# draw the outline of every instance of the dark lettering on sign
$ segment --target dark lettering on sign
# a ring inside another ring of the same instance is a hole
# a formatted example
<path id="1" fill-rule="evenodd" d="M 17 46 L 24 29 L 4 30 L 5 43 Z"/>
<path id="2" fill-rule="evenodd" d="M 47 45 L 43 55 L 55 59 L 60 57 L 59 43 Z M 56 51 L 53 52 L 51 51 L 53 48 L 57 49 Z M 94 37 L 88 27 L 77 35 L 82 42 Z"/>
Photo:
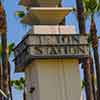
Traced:
<path id="1" fill-rule="evenodd" d="M 57 51 L 55 47 L 51 47 L 53 48 L 50 48 L 50 50 L 49 54 L 54 55 L 52 54 L 57 54 Z"/>
<path id="2" fill-rule="evenodd" d="M 65 46 L 64 49 L 65 54 L 68 54 L 67 46 Z"/>
<path id="3" fill-rule="evenodd" d="M 33 50 L 34 48 L 33 53 L 34 51 L 33 55 L 35 53 L 37 55 L 43 56 L 42 55 L 46 56 L 51 55 L 51 56 L 56 55 L 61 55 L 74 54 L 78 54 L 79 52 L 79 48 L 73 47 L 65 47 L 67 46 L 63 47 L 58 47 L 54 46 L 56 47 L 47 47 L 49 48 L 45 47 L 34 47 Z M 81 50 L 80 52 L 82 53 Z"/>
<path id="4" fill-rule="evenodd" d="M 79 36 L 69 36 L 65 35 L 53 36 L 43 36 L 39 35 L 41 36 L 35 36 L 31 37 L 33 36 L 30 37 L 31 43 L 31 44 L 35 44 L 35 45 L 37 44 L 42 45 L 46 45 L 44 44 L 49 45 L 53 45 L 57 44 L 55 45 L 64 44 L 79 44 L 81 39 L 80 40 Z"/>
<path id="5" fill-rule="evenodd" d="M 61 39 L 63 44 L 64 42 L 65 44 L 65 37 L 63 35 Z"/>
<path id="6" fill-rule="evenodd" d="M 34 50 L 35 50 L 35 54 L 40 55 L 52 55 L 59 54 L 58 49 L 55 47 L 47 47 L 49 48 L 43 47 L 35 47 Z"/>
<path id="7" fill-rule="evenodd" d="M 79 44 L 80 39 L 79 38 L 78 36 L 74 37 L 76 36 L 66 36 L 68 35 L 64 36 L 61 35 L 57 36 L 36 36 L 36 40 L 40 40 L 39 41 L 39 42 L 37 41 L 35 42 L 35 39 L 33 40 L 34 41 L 32 42 L 37 44 L 33 45 L 32 50 L 33 48 L 33 54 L 40 56 L 50 56 L 48 55 L 52 56 L 55 55 L 53 56 L 58 55 L 64 55 L 73 54 L 71 55 L 76 54 L 83 54 L 84 52 L 84 47 L 75 45 L 78 44 Z M 71 44 L 76 44 L 72 46 L 71 45 Z"/>
<path id="8" fill-rule="evenodd" d="M 35 53 L 38 54 L 43 54 L 43 50 L 41 48 L 37 47 L 33 48 L 35 49 Z"/>

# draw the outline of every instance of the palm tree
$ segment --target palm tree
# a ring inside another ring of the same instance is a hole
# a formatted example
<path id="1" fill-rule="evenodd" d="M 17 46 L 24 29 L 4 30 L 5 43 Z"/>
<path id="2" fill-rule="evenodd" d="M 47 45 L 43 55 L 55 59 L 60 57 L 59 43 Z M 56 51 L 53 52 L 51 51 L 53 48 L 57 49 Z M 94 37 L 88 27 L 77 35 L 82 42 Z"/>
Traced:
<path id="1" fill-rule="evenodd" d="M 11 81 L 10 76 L 10 65 L 9 58 L 13 50 L 14 44 L 15 43 L 10 43 L 7 47 L 7 53 L 8 57 L 7 55 L 8 63 L 7 76 L 7 83 L 9 90 L 9 95 L 11 99 L 12 100 L 12 95 L 11 88 L 10 79 Z M 0 77 L 1 75 L 0 80 L 1 78 L 0 82 L 1 80 L 0 85 L 1 89 L 3 89 L 2 86 L 3 82 L 2 81 L 3 76 L 2 78 L 2 64 L 0 62 Z M 2 45 L 0 43 L 0 60 L 2 57 L 2 51 L 3 53 Z M 0 100 L 2 100 L 1 98 Z"/>
<path id="2" fill-rule="evenodd" d="M 14 47 L 14 43 L 10 43 L 7 48 L 7 57 L 8 65 L 7 69 L 8 67 L 7 72 L 7 81 L 9 94 L 8 97 L 9 95 L 10 100 L 12 100 L 12 96 L 11 85 L 11 80 L 10 76 L 11 72 L 10 74 L 11 70 L 11 68 L 9 60 L 9 56 L 10 57 Z M 2 52 L 1 51 L 1 53 L 2 53 Z"/>
<path id="3" fill-rule="evenodd" d="M 96 15 L 99 11 L 100 13 L 100 4 L 98 0 L 84 0 L 84 4 L 85 8 L 84 6 L 85 10 L 85 14 L 89 16 L 91 19 L 90 33 L 92 42 L 92 45 L 94 57 L 96 71 L 97 81 L 97 100 L 99 100 L 100 98 L 100 68 L 99 61 L 98 46 L 98 38 L 96 32 L 97 34 L 96 28 L 96 24 L 94 20 L 95 13 Z"/>
<path id="4" fill-rule="evenodd" d="M 94 98 L 92 89 L 93 87 L 94 89 L 93 84 L 91 80 L 91 67 L 90 63 L 91 61 L 89 57 L 88 59 L 84 59 L 82 65 L 83 70 L 84 68 L 84 80 L 86 81 L 87 85 L 85 85 L 86 99 L 87 100 L 93 100 L 93 96 Z M 79 24 L 79 31 L 81 35 L 84 35 L 86 33 L 85 28 L 85 20 L 84 11 L 83 0 L 76 0 L 77 12 L 77 16 Z"/>
<path id="5" fill-rule="evenodd" d="M 7 33 L 6 26 L 6 15 L 2 4 L 0 0 L 0 30 L 1 38 L 2 50 L 3 48 L 2 55 L 2 63 L 3 73 L 2 71 L 3 75 L 3 91 L 7 94 L 8 94 L 8 90 L 7 81 L 7 66 L 8 68 L 7 59 L 7 51 L 6 53 L 7 47 L 7 36 L 6 31 Z"/>
<path id="6" fill-rule="evenodd" d="M 2 79 L 3 77 L 2 77 L 2 67 L 0 63 L 0 89 L 2 90 L 4 88 L 2 88 L 2 84 L 3 84 L 3 79 Z M 2 100 L 2 95 L 0 95 L 0 100 Z M 0 62 L 1 63 L 1 62 Z"/>
<path id="7" fill-rule="evenodd" d="M 11 90 L 10 85 L 10 64 L 8 58 L 10 56 L 12 49 L 12 47 L 15 45 L 11 44 L 9 46 L 9 50 L 7 47 L 7 36 L 6 32 L 7 34 L 6 20 L 6 16 L 4 8 L 1 2 L 1 0 L 0 1 L 0 28 L 1 42 L 1 49 L 2 47 L 1 54 L 1 58 L 2 64 L 1 62 L 2 66 L 1 64 L 1 72 L 2 76 L 1 80 L 2 78 L 1 85 L 3 86 L 1 86 L 5 94 L 9 96 L 10 95 L 11 100 L 12 100 Z M 7 99 L 5 98 L 3 98 L 3 100 Z M 2 98 L 0 99 L 1 100 L 2 100 Z"/>

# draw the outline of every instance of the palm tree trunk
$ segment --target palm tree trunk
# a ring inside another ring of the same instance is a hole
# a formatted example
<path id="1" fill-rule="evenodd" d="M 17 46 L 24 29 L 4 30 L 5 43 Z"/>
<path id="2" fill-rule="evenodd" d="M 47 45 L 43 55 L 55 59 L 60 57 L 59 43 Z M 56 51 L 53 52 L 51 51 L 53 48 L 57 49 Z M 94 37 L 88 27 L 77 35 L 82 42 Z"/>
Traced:
<path id="1" fill-rule="evenodd" d="M 87 83 L 88 78 L 87 77 L 87 72 L 86 67 L 83 63 L 84 68 L 83 72 L 84 70 L 83 74 L 84 72 L 84 81 Z M 89 97 L 88 84 L 87 85 L 86 83 L 85 90 L 86 96 L 86 100 L 90 100 Z"/>
<path id="2" fill-rule="evenodd" d="M 8 82 L 9 90 L 9 94 L 10 100 L 14 100 L 12 98 L 12 94 L 11 83 L 10 70 L 10 64 L 8 60 Z"/>
<path id="3" fill-rule="evenodd" d="M 86 60 L 83 60 L 82 64 L 84 71 L 83 70 L 84 74 L 84 79 L 87 83 L 87 86 L 85 87 L 86 99 L 87 100 L 96 100 L 92 98 L 94 97 L 93 94 L 94 96 L 93 91 L 94 90 L 93 87 L 94 84 L 92 83 L 91 70 L 90 71 L 91 67 L 89 66 L 92 66 L 88 63 L 87 63 L 89 59 L 84 59 Z M 85 30 L 85 23 L 84 10 L 83 4 L 82 0 L 76 0 L 77 12 L 77 16 L 79 23 L 79 31 L 81 35 L 84 35 L 86 33 Z"/>
<path id="4" fill-rule="evenodd" d="M 0 88 L 2 91 L 3 87 L 2 88 L 3 81 L 2 73 L 3 69 L 2 71 L 2 66 L 0 62 Z M 2 95 L 0 93 L 0 100 L 2 100 Z"/>
<path id="5" fill-rule="evenodd" d="M 94 57 L 95 61 L 96 72 L 97 80 L 97 100 L 100 100 L 100 70 L 99 61 L 98 57 L 99 59 L 98 52 L 98 48 L 93 48 Z"/>
<path id="6" fill-rule="evenodd" d="M 84 66 L 85 64 L 84 68 L 84 72 L 85 76 L 84 74 L 84 79 L 86 82 L 87 83 L 85 88 L 87 92 L 87 96 L 86 99 L 89 100 L 94 100 L 94 96 L 93 92 L 92 81 L 91 68 L 91 61 L 90 57 L 84 60 Z"/>
<path id="7" fill-rule="evenodd" d="M 94 72 L 93 60 L 91 56 L 90 61 L 91 59 L 91 69 L 92 81 L 92 87 L 94 96 L 94 100 L 97 100 L 96 95 L 95 85 L 94 76 L 95 75 Z"/>
<path id="8" fill-rule="evenodd" d="M 85 30 L 85 22 L 84 13 L 84 9 L 82 0 L 76 0 L 77 12 L 78 23 L 79 21 L 78 26 L 79 24 L 79 30 L 80 34 L 84 35 L 86 33 Z"/>
<path id="9" fill-rule="evenodd" d="M 10 67 L 8 62 L 7 49 L 7 33 L 6 35 L 7 31 L 7 28 L 6 25 L 7 27 L 6 22 L 6 16 L 5 11 L 2 5 L 1 0 L 0 3 L 0 29 L 1 37 L 2 51 L 2 68 L 3 72 L 2 70 L 3 81 L 3 85 L 2 83 L 3 87 L 3 90 L 5 94 L 9 96 L 11 94 L 10 91 L 11 88 L 9 88 L 10 86 Z M 5 98 L 2 99 L 5 100 Z"/>
<path id="10" fill-rule="evenodd" d="M 92 35 L 91 34 L 92 38 L 92 45 L 94 57 L 95 65 L 96 70 L 97 82 L 97 100 L 100 100 L 100 67 L 99 60 L 98 47 L 98 38 L 96 32 L 97 32 L 96 29 L 96 25 L 92 14 L 91 19 L 91 26 L 90 31 Z"/>
<path id="11" fill-rule="evenodd" d="M 2 88 L 2 68 L 1 67 L 2 67 L 0 62 L 0 88 L 1 90 Z M 0 93 L 0 100 L 2 100 L 2 95 Z"/>
<path id="12" fill-rule="evenodd" d="M 8 93 L 7 86 L 7 66 L 8 68 L 7 63 L 7 52 L 6 54 L 7 48 L 7 40 L 6 31 L 7 33 L 6 26 L 6 15 L 3 7 L 1 1 L 0 2 L 0 29 L 1 37 L 2 51 L 2 63 L 3 75 L 2 73 L 3 77 L 3 82 L 2 86 L 3 84 L 3 89 L 4 93 L 8 94 L 6 93 Z"/>
<path id="13" fill-rule="evenodd" d="M 92 38 L 92 45 L 94 57 L 95 65 L 96 69 L 97 83 L 97 100 L 100 100 L 100 68 L 99 59 L 98 46 L 98 38 L 96 32 L 97 32 L 96 29 L 96 25 L 92 14 L 91 19 L 91 26 L 90 31 L 92 35 L 91 34 Z"/>
<path id="14" fill-rule="evenodd" d="M 7 38 L 6 33 L 3 33 L 1 36 L 2 50 L 3 48 L 2 53 L 2 60 L 3 74 L 3 88 L 4 94 L 5 92 L 8 96 L 8 87 L 7 76 L 8 78 L 7 74 L 8 70 L 7 72 L 8 67 L 7 69 L 8 65 L 7 67 L 8 63 L 7 65 L 7 52 L 6 54 L 7 46 Z M 5 100 L 5 99 L 4 98 L 4 100 Z"/>

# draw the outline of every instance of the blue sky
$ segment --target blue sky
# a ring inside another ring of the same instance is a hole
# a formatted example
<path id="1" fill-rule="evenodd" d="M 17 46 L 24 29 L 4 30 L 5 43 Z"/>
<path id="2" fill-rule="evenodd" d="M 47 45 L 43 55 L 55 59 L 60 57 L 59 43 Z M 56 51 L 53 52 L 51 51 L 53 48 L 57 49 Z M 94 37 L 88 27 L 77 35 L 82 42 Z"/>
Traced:
<path id="1" fill-rule="evenodd" d="M 13 43 L 18 44 L 22 38 L 26 33 L 28 30 L 29 29 L 25 26 L 21 24 L 20 23 L 19 19 L 15 16 L 15 12 L 19 10 L 21 10 L 24 8 L 18 5 L 19 0 L 5 0 L 4 2 L 5 10 L 6 8 L 7 17 L 8 31 L 7 35 L 8 33 L 8 42 L 15 42 Z M 75 14 L 71 13 L 66 17 L 66 23 L 69 25 L 74 25 L 76 26 L 76 30 L 78 33 L 78 29 L 77 18 L 75 16 Z M 11 70 L 12 68 L 11 74 L 11 78 L 13 79 L 17 79 L 22 76 L 24 75 L 21 73 L 14 73 L 14 71 L 15 67 L 14 69 L 14 63 L 12 62 L 13 56 L 12 56 L 10 60 L 11 60 Z M 12 100 L 22 100 L 22 92 L 17 90 L 17 92 L 14 88 L 13 91 L 13 95 L 14 99 Z M 75 1 L 77 0 L 63 0 L 63 5 L 67 7 L 75 7 Z M 100 18 L 98 17 L 95 18 L 97 24 L 98 34 L 100 31 L 100 27 L 99 29 L 100 23 L 99 25 L 100 21 Z M 88 33 L 89 29 L 89 19 L 86 23 L 87 31 Z"/>

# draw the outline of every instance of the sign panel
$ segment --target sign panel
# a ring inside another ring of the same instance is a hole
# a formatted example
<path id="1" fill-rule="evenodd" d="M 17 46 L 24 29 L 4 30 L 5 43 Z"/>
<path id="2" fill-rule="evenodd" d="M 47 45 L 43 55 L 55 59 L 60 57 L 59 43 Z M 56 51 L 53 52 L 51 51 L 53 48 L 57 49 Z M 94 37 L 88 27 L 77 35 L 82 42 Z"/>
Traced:
<path id="1" fill-rule="evenodd" d="M 33 36 L 29 36 L 28 40 L 27 38 L 28 42 L 28 46 L 29 44 L 31 54 L 37 56 L 55 56 L 60 55 L 58 56 L 63 55 L 82 55 L 88 53 L 87 42 L 87 38 L 83 36 L 83 37 L 79 38 L 81 37 L 78 35 L 69 35 L 71 36 L 65 35 L 31 35 Z M 82 40 L 80 39 L 82 38 Z"/>

